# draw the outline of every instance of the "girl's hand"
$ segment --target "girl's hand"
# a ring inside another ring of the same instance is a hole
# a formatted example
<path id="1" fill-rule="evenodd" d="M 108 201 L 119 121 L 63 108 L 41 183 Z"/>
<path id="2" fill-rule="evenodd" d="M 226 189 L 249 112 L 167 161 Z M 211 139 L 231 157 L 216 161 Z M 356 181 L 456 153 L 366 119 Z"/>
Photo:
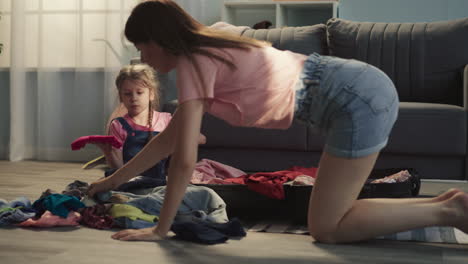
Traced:
<path id="1" fill-rule="evenodd" d="M 94 196 L 96 193 L 103 192 L 115 189 L 115 188 L 119 185 L 115 183 L 111 176 L 109 176 L 109 177 L 101 179 L 90 184 L 87 194 L 90 197 L 94 197 Z"/>
<path id="2" fill-rule="evenodd" d="M 149 227 L 151 228 L 137 229 L 128 229 L 120 231 L 111 236 L 113 239 L 127 241 L 152 241 L 163 240 L 164 236 L 159 235 L 157 232 L 157 228 Z"/>
<path id="3" fill-rule="evenodd" d="M 198 144 L 206 144 L 206 136 L 204 136 L 204 135 L 200 133 L 199 139 L 198 140 Z"/>
<path id="4" fill-rule="evenodd" d="M 112 145 L 109 143 L 91 143 L 94 144 L 101 149 L 101 150 L 105 155 L 111 153 L 112 149 Z"/>
<path id="5" fill-rule="evenodd" d="M 94 144 L 101 149 L 102 153 L 104 154 L 107 165 L 111 168 L 119 168 L 123 166 L 122 150 L 113 147 L 111 143 L 91 143 Z"/>

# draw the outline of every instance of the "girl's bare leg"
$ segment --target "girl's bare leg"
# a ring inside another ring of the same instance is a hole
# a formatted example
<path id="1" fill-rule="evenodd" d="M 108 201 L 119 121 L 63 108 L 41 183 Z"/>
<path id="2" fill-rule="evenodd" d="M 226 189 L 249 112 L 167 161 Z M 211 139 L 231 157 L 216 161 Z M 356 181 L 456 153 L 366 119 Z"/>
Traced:
<path id="1" fill-rule="evenodd" d="M 308 225 L 310 233 L 317 241 L 329 243 L 343 243 L 370 239 L 378 236 L 426 226 L 452 226 L 468 233 L 468 195 L 458 190 L 451 190 L 435 198 L 413 199 L 368 199 L 356 200 L 359 193 L 374 165 L 379 153 L 356 159 L 347 159 L 337 157 L 324 153 L 321 159 L 313 193 L 310 199 L 308 217 Z"/>

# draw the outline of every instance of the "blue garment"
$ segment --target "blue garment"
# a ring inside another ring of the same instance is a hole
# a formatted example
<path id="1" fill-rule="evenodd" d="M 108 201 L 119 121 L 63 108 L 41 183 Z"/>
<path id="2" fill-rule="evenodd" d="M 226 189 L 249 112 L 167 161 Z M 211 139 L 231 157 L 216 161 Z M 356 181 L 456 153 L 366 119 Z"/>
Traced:
<path id="1" fill-rule="evenodd" d="M 0 213 L 0 227 L 3 226 L 7 226 L 13 224 L 20 223 L 27 220 L 27 219 L 32 218 L 36 215 L 35 211 L 31 209 L 26 209 L 20 208 L 22 209 L 16 209 L 11 211 L 7 211 Z"/>
<path id="2" fill-rule="evenodd" d="M 129 125 L 123 117 L 120 117 L 116 119 L 120 122 L 127 133 L 127 136 L 123 146 L 123 162 L 126 163 L 133 158 L 136 154 L 140 152 L 142 148 L 146 145 L 148 139 L 148 135 L 149 131 L 145 131 L 135 130 Z M 167 158 L 158 163 L 153 167 L 142 173 L 139 175 L 160 179 L 165 181 L 166 177 L 166 166 Z M 152 131 L 153 136 L 155 136 L 160 132 Z"/>
<path id="3" fill-rule="evenodd" d="M 119 186 L 116 190 L 126 192 L 133 189 L 142 188 L 154 187 L 166 185 L 166 168 L 168 159 L 163 159 L 153 167 L 140 174 L 140 177 L 133 179 L 130 181 Z M 150 131 L 134 130 L 123 117 L 116 118 L 127 132 L 127 136 L 122 148 L 123 163 L 125 164 L 135 156 L 146 145 Z M 116 169 L 113 169 L 106 171 L 105 176 L 107 177 L 116 171 Z M 152 131 L 153 136 L 155 136 L 160 132 Z"/>
<path id="4" fill-rule="evenodd" d="M 222 199 L 217 193 L 208 187 L 189 185 L 186 190 L 184 197 L 181 204 L 178 209 L 175 221 L 184 222 L 202 222 L 204 221 L 221 223 L 228 221 L 225 202 Z M 161 186 L 153 189 L 151 193 L 147 195 L 133 195 L 135 198 L 130 199 L 126 204 L 132 205 L 151 215 L 160 215 L 160 210 L 163 203 L 166 190 L 166 186 Z"/>
<path id="5" fill-rule="evenodd" d="M 25 197 L 20 197 L 15 199 L 10 202 L 5 201 L 7 200 L 0 199 L 0 209 L 7 209 L 0 213 L 0 227 L 23 222 L 24 221 L 35 216 L 37 212 L 32 208 L 30 200 Z"/>
<path id="6" fill-rule="evenodd" d="M 117 217 L 119 218 L 114 218 L 114 224 L 120 227 L 127 229 L 139 229 L 151 227 L 155 226 L 157 224 L 157 220 L 156 222 L 150 222 L 139 219 L 135 220 L 133 220 L 127 217 Z"/>
<path id="7" fill-rule="evenodd" d="M 187 189 L 181 204 L 178 209 L 174 222 L 171 229 L 176 234 L 176 238 L 204 244 L 215 244 L 224 242 L 231 237 L 241 237 L 246 235 L 245 231 L 240 223 L 237 219 L 228 220 L 226 209 L 226 204 L 216 192 L 209 188 L 202 186 L 189 185 Z M 136 207 L 148 214 L 159 216 L 166 191 L 166 186 L 160 186 L 148 191 L 148 194 L 137 194 L 125 192 L 110 191 L 97 194 L 97 199 L 101 202 L 106 202 L 114 194 L 125 195 L 131 199 L 125 203 Z M 153 226 L 157 224 L 139 220 L 132 220 L 126 217 L 114 218 L 114 223 L 119 226 L 125 228 L 134 228 L 139 229 Z"/>
<path id="8" fill-rule="evenodd" d="M 226 209 L 226 204 L 218 194 L 210 188 L 202 186 L 189 185 L 187 189 L 181 204 L 178 209 L 175 221 L 182 222 L 203 222 L 224 223 L 228 221 Z M 99 193 L 96 196 L 97 200 L 101 202 L 105 202 L 114 194 L 118 194 L 125 195 L 131 199 L 125 203 L 136 207 L 148 214 L 159 216 L 163 203 L 166 190 L 166 185 L 153 188 L 148 194 L 141 195 L 127 192 L 111 191 Z"/>
<path id="9" fill-rule="evenodd" d="M 85 206 L 79 199 L 73 196 L 66 195 L 60 194 L 52 194 L 38 200 L 33 203 L 32 207 L 37 211 L 38 215 L 42 215 L 46 210 L 50 211 L 53 214 L 59 216 L 66 219 L 70 211 L 75 211 L 80 208 L 84 208 Z"/>
<path id="10" fill-rule="evenodd" d="M 392 81 L 384 72 L 369 64 L 355 60 L 350 60 L 328 56 L 322 56 L 314 53 L 305 61 L 302 73 L 296 87 L 295 119 L 304 122 L 326 136 L 325 151 L 339 157 L 354 158 L 366 156 L 377 152 L 386 146 L 390 132 L 397 117 L 399 104 L 397 92 Z"/>
<path id="11" fill-rule="evenodd" d="M 3 199 L 0 199 L 0 209 L 3 208 L 7 207 L 12 208 L 20 207 L 27 208 L 31 208 L 31 203 L 29 199 L 25 197 L 19 197 L 9 202 Z"/>

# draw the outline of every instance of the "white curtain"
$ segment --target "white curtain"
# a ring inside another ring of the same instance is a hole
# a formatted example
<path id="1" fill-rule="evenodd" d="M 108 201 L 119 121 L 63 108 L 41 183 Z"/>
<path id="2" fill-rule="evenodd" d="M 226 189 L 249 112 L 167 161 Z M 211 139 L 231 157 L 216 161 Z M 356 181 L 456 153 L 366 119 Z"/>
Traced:
<path id="1" fill-rule="evenodd" d="M 131 9 L 139 1 L 121 0 L 0 0 L 0 8 L 2 15 L 0 22 L 0 42 L 5 45 L 0 57 L 1 95 L 10 95 L 1 97 L 0 103 L 9 105 L 9 112 L 0 112 L 0 120 L 10 121 L 0 127 L 0 140 L 7 138 L 7 142 L 0 143 L 1 151 L 6 159 L 14 161 L 29 159 L 36 160 L 67 161 L 83 161 L 96 157 L 99 153 L 98 149 L 91 146 L 79 151 L 71 151 L 70 143 L 79 136 L 105 133 L 105 123 L 117 102 L 114 82 L 116 74 L 123 64 L 127 64 L 137 53 L 133 46 L 122 40 L 122 33 L 126 19 Z M 9 76 L 9 82 L 4 76 Z"/>
<path id="2" fill-rule="evenodd" d="M 126 20 L 131 10 L 140 0 L 0 0 L 0 43 L 4 44 L 3 51 L 0 55 L 0 159 L 12 160 L 87 161 L 101 154 L 96 147 L 88 146 L 78 151 L 71 151 L 70 144 L 73 140 L 81 136 L 106 133 L 105 128 L 106 122 L 118 103 L 114 82 L 116 74 L 123 64 L 129 64 L 131 57 L 139 56 L 132 44 L 123 40 L 122 34 Z M 220 10 L 223 0 L 175 0 L 195 18 L 201 22 L 208 25 L 220 20 Z M 165 93 L 166 99 L 173 99 L 175 95 L 173 84 L 174 77 L 170 75 L 161 76 Z"/>

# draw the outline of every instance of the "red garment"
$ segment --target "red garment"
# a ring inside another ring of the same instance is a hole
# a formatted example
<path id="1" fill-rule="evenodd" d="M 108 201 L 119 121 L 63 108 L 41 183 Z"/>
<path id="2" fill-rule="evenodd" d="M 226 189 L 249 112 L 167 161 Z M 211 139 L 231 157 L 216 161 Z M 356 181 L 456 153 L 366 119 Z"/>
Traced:
<path id="1" fill-rule="evenodd" d="M 284 199 L 285 197 L 283 186 L 284 183 L 293 180 L 298 176 L 304 174 L 297 171 L 286 171 L 278 171 L 269 173 L 263 172 L 253 174 L 248 177 L 247 184 L 248 188 L 259 193 L 271 198 L 278 199 Z"/>
<path id="2" fill-rule="evenodd" d="M 237 178 L 229 178 L 224 180 L 232 183 L 242 184 L 246 184 L 250 190 L 257 192 L 271 198 L 276 199 L 284 199 L 285 195 L 283 187 L 283 184 L 289 181 L 293 180 L 298 176 L 303 175 L 307 175 L 315 178 L 316 174 L 317 168 L 314 167 L 308 168 L 298 166 L 294 166 L 287 170 L 272 172 L 259 172 L 254 174 L 242 176 Z"/>
<path id="3" fill-rule="evenodd" d="M 237 178 L 231 178 L 224 180 L 229 182 L 241 184 L 246 184 L 249 189 L 274 199 L 284 199 L 285 197 L 283 186 L 285 182 L 293 180 L 298 176 L 304 174 L 296 171 L 291 171 L 283 170 L 285 171 L 267 172 L 261 172 L 249 175 L 242 176 Z"/>
<path id="4" fill-rule="evenodd" d="M 114 221 L 112 216 L 111 216 L 107 213 L 108 209 L 105 205 L 101 204 L 98 204 L 92 207 L 86 207 L 82 212 L 82 218 L 80 222 L 82 224 L 86 226 L 98 229 L 109 229 L 113 227 L 114 225 Z"/>
<path id="5" fill-rule="evenodd" d="M 116 148 L 120 148 L 122 146 L 122 142 L 119 141 L 116 137 L 112 136 L 92 135 L 88 136 L 83 136 L 78 138 L 74 141 L 71 144 L 72 151 L 73 150 L 77 150 L 82 148 L 88 143 L 109 143 Z"/>

